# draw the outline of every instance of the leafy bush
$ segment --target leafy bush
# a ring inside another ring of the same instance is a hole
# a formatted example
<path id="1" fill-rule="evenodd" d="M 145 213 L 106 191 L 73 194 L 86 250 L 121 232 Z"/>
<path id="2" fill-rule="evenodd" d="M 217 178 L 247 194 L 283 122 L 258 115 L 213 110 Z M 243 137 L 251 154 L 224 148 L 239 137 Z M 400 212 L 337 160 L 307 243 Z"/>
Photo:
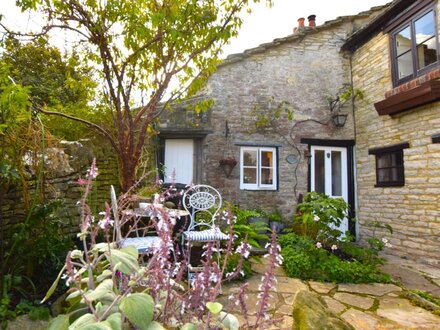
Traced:
<path id="1" fill-rule="evenodd" d="M 35 206 L 28 215 L 26 221 L 17 225 L 17 231 L 13 236 L 10 244 L 1 247 L 7 251 L 2 260 L 0 276 L 1 280 L 0 287 L 1 298 L 0 307 L 0 318 L 4 321 L 13 319 L 19 315 L 27 313 L 36 318 L 48 318 L 48 309 L 39 305 L 39 301 L 32 303 L 47 291 L 59 269 L 64 263 L 67 251 L 72 245 L 72 241 L 63 231 L 63 224 L 57 216 L 57 211 L 61 204 L 61 201 L 52 201 L 45 204 Z"/>
<path id="2" fill-rule="evenodd" d="M 241 259 L 242 259 L 239 254 L 234 254 L 230 256 L 229 257 L 226 264 L 226 268 L 225 270 L 226 274 L 235 272 L 239 267 Z M 242 260 L 242 263 L 240 272 L 241 272 L 239 276 L 237 276 L 238 281 L 239 280 L 244 280 L 250 277 L 252 274 L 251 262 L 249 260 L 245 259 L 246 260 Z M 222 257 L 222 261 L 224 260 Z"/>
<path id="3" fill-rule="evenodd" d="M 333 244 L 342 238 L 343 233 L 338 229 L 345 217 L 348 216 L 348 204 L 341 198 L 332 198 L 324 194 L 314 192 L 310 192 L 304 197 L 304 201 L 298 205 L 297 214 L 294 216 L 293 227 L 294 232 L 302 236 L 307 236 L 314 240 L 322 243 L 323 244 Z M 349 232 L 345 233 L 346 237 L 349 237 Z"/>
<path id="4" fill-rule="evenodd" d="M 46 292 L 54 278 L 52 277 L 63 264 L 68 250 L 72 245 L 72 241 L 63 230 L 64 226 L 61 220 L 57 215 L 57 211 L 61 205 L 61 201 L 55 200 L 45 204 L 37 205 L 28 216 L 27 221 L 18 225 L 17 232 L 13 237 L 11 250 L 6 253 L 5 263 L 5 273 L 20 274 L 28 276 L 39 290 L 40 294 Z"/>
<path id="5" fill-rule="evenodd" d="M 380 272 L 377 268 L 377 264 L 380 263 L 380 259 L 371 257 L 374 253 L 365 251 L 370 249 L 356 247 L 350 243 L 341 244 L 338 250 L 325 249 L 323 246 L 319 247 L 315 243 L 311 238 L 304 236 L 300 236 L 293 233 L 289 233 L 279 237 L 278 241 L 282 248 L 282 255 L 284 259 L 284 267 L 288 276 L 300 278 L 304 280 L 312 280 L 343 283 L 343 282 L 356 283 L 383 282 L 390 282 L 389 276 Z M 363 256 L 359 260 L 354 256 Z M 342 256 L 342 259 L 338 256 Z"/>
<path id="6" fill-rule="evenodd" d="M 236 219 L 235 223 L 233 225 L 233 229 L 236 236 L 237 234 L 236 243 L 237 245 L 247 237 L 247 242 L 251 245 L 256 248 L 261 247 L 259 241 L 267 241 L 269 237 L 265 234 L 269 228 L 262 222 L 249 223 L 249 218 L 256 217 L 264 217 L 265 213 L 261 211 L 257 210 L 245 209 L 241 209 L 235 205 L 227 204 L 227 208 L 230 208 Z"/>

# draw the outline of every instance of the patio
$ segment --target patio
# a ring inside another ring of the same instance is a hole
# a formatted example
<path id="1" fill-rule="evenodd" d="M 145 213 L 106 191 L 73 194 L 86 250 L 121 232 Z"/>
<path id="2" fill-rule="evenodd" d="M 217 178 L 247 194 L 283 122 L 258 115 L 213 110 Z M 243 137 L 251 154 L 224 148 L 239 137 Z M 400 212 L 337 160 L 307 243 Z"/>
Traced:
<path id="1" fill-rule="evenodd" d="M 271 329 L 350 329 L 350 326 L 357 330 L 386 329 L 440 329 L 440 317 L 421 307 L 416 306 L 416 304 L 430 308 L 429 304 L 407 290 L 417 290 L 427 292 L 436 297 L 440 297 L 440 269 L 411 261 L 391 256 L 385 256 L 387 260 L 384 270 L 389 271 L 398 285 L 394 284 L 345 284 L 323 283 L 310 281 L 306 282 L 300 280 L 287 277 L 282 269 L 277 270 L 277 291 L 273 293 L 272 307 L 274 317 L 283 317 L 283 322 Z M 266 268 L 264 264 L 253 264 L 255 274 L 248 280 L 249 286 L 248 304 L 250 322 L 255 311 L 251 308 L 256 305 L 260 276 L 264 273 Z M 221 299 L 226 300 L 229 294 L 237 291 L 241 283 L 233 283 L 224 287 L 224 293 Z M 242 315 L 239 319 L 244 320 Z"/>

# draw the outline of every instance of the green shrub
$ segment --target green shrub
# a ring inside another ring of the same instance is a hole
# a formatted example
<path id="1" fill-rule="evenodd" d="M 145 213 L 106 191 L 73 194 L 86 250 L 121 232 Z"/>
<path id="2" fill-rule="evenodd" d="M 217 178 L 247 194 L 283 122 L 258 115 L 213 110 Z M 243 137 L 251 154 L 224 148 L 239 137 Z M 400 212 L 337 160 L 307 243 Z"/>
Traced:
<path id="1" fill-rule="evenodd" d="M 323 247 L 317 248 L 314 242 L 311 238 L 304 236 L 299 236 L 293 233 L 289 233 L 279 237 L 278 241 L 282 249 L 282 255 L 284 259 L 283 265 L 288 276 L 295 277 L 305 280 L 314 280 L 327 282 L 352 283 L 389 282 L 390 280 L 389 276 L 380 272 L 377 267 L 378 261 L 371 262 L 370 254 L 366 252 L 365 255 L 370 256 L 359 260 L 354 256 L 359 255 L 363 255 L 364 248 L 359 248 L 347 243 L 340 246 L 338 253 L 346 259 L 346 260 L 340 258 L 336 255 L 336 251 L 332 252 Z"/>
<path id="2" fill-rule="evenodd" d="M 324 194 L 314 192 L 310 192 L 304 197 L 304 201 L 298 205 L 297 212 L 293 220 L 293 229 L 296 234 L 303 236 L 307 236 L 316 241 L 318 241 L 324 244 L 333 244 L 342 238 L 343 234 L 338 228 L 346 216 L 348 216 L 348 204 L 341 198 L 332 198 Z M 345 233 L 346 237 L 349 237 L 349 232 Z"/>
<path id="3" fill-rule="evenodd" d="M 262 222 L 258 222 L 250 224 L 248 222 L 249 218 L 254 217 L 264 217 L 265 213 L 261 211 L 257 210 L 245 209 L 241 209 L 237 206 L 229 204 L 227 204 L 236 218 L 233 228 L 234 232 L 237 237 L 235 241 L 235 245 L 240 244 L 247 236 L 247 242 L 252 246 L 257 248 L 261 247 L 259 241 L 268 241 L 268 237 L 265 233 L 270 229 Z"/>
<path id="4" fill-rule="evenodd" d="M 238 254 L 233 254 L 228 257 L 226 268 L 225 270 L 225 274 L 229 273 L 233 273 L 237 268 L 239 265 L 240 259 L 240 255 Z M 247 259 L 243 259 L 243 262 L 241 268 L 241 273 L 239 277 L 236 279 L 241 280 L 245 280 L 251 276 L 252 274 L 251 262 Z M 221 263 L 221 265 L 223 261 L 223 257 Z"/>

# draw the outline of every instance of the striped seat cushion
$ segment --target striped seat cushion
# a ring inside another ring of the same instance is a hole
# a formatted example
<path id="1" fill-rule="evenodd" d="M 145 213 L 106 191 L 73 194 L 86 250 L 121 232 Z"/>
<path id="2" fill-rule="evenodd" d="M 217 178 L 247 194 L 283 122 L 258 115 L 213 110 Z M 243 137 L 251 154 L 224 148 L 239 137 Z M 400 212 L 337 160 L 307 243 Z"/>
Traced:
<path id="1" fill-rule="evenodd" d="M 138 253 L 142 253 L 159 249 L 162 242 L 161 238 L 157 236 L 146 236 L 146 237 L 124 238 L 120 243 L 121 247 L 123 248 L 129 246 L 133 246 L 140 252 Z"/>
<path id="2" fill-rule="evenodd" d="M 224 240 L 228 240 L 229 236 L 226 234 L 222 232 L 217 228 L 213 228 L 213 229 L 198 231 L 188 231 L 184 232 L 185 237 L 187 240 L 196 241 L 209 241 Z"/>

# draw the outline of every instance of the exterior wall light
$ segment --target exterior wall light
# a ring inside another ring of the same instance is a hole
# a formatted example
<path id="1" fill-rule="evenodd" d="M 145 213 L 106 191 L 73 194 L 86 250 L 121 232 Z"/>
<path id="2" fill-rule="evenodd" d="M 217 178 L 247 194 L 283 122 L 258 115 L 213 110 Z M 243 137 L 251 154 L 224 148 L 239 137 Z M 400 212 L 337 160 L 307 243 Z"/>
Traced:
<path id="1" fill-rule="evenodd" d="M 340 112 L 342 111 L 338 111 L 334 113 L 333 113 L 332 117 L 333 123 L 334 123 L 336 127 L 342 127 L 345 125 L 347 118 L 348 114 L 346 113 Z"/>

